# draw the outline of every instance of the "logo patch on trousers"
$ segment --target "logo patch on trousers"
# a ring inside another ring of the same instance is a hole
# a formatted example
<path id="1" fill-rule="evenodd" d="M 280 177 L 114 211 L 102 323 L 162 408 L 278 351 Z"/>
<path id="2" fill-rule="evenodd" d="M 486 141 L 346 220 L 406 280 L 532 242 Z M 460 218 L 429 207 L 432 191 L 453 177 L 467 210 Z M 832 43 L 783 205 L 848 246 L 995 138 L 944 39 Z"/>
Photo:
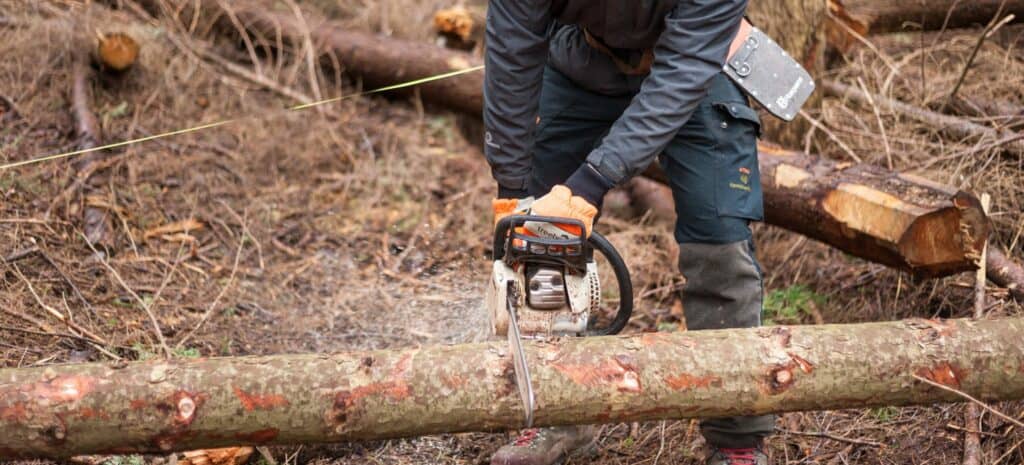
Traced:
<path id="1" fill-rule="evenodd" d="M 738 169 L 739 173 L 739 179 L 742 183 L 730 182 L 728 187 L 735 189 L 750 192 L 751 188 L 749 186 L 750 172 L 749 168 L 741 167 Z"/>

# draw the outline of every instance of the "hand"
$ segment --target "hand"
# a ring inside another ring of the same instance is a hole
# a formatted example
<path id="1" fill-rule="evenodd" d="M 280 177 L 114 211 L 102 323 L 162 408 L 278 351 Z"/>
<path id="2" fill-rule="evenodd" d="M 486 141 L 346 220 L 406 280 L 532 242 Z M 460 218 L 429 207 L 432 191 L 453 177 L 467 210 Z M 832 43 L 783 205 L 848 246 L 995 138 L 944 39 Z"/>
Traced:
<path id="1" fill-rule="evenodd" d="M 550 192 L 533 203 L 530 211 L 531 215 L 567 218 L 578 220 L 584 224 L 586 237 L 590 236 L 593 227 L 594 219 L 597 213 L 597 208 L 582 197 L 574 195 L 569 188 L 563 185 L 556 185 Z M 582 233 L 577 226 L 567 225 L 558 225 L 558 227 L 570 233 L 578 235 Z"/>

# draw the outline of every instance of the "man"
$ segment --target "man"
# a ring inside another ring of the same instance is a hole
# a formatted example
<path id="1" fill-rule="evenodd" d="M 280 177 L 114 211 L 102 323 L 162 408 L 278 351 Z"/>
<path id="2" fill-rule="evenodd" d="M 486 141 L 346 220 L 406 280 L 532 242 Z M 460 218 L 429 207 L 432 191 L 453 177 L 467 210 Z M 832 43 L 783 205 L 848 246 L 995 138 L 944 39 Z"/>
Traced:
<path id="1" fill-rule="evenodd" d="M 722 72 L 727 56 L 737 49 L 750 27 L 743 19 L 747 0 L 490 0 L 486 31 L 485 150 L 500 192 L 494 203 L 496 219 L 515 209 L 518 198 L 539 197 L 531 209 L 534 214 L 579 219 L 590 230 L 607 191 L 643 170 L 658 156 L 672 188 L 678 217 L 674 235 L 680 246 L 679 267 L 687 282 L 682 297 L 689 330 L 759 326 L 762 300 L 762 275 L 754 253 L 749 222 L 762 220 L 763 212 L 756 146 L 761 122 L 742 91 Z M 711 449 L 708 465 L 767 464 L 761 445 L 774 426 L 773 416 L 708 419 L 702 423 L 702 431 Z M 532 429 L 494 455 L 492 464 L 547 465 L 594 444 L 594 427 Z"/>

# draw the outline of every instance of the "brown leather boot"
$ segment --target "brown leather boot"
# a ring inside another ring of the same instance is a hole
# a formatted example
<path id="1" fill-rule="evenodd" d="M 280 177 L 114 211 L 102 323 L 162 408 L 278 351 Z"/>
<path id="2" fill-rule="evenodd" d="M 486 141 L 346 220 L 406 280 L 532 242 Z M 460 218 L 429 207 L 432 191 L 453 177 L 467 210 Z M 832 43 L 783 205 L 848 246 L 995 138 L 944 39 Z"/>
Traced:
<path id="1" fill-rule="evenodd" d="M 566 427 L 536 428 L 526 430 L 510 444 L 502 447 L 491 457 L 491 465 L 552 465 L 560 462 L 568 457 L 580 454 L 593 453 L 596 447 L 596 428 L 592 426 L 567 426 Z"/>

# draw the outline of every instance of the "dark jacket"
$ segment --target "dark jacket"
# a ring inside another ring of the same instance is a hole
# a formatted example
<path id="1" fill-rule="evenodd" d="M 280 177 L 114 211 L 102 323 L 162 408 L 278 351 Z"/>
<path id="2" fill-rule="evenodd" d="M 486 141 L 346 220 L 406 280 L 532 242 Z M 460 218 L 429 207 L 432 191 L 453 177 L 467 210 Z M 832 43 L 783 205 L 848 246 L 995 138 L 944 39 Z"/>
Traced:
<path id="1" fill-rule="evenodd" d="M 485 151 L 496 180 L 505 192 L 523 192 L 531 171 L 530 153 L 544 66 L 549 64 L 586 89 L 610 95 L 636 93 L 636 97 L 597 148 L 589 155 L 580 175 L 571 177 L 569 186 L 573 191 L 590 189 L 594 197 L 646 168 L 687 121 L 705 94 L 711 78 L 720 72 L 747 5 L 747 0 L 490 0 L 486 29 L 485 84 L 484 95 Z M 607 55 L 592 48 L 583 38 L 583 27 L 626 62 L 653 47 L 655 59 L 647 76 L 632 76 L 622 73 Z"/>

